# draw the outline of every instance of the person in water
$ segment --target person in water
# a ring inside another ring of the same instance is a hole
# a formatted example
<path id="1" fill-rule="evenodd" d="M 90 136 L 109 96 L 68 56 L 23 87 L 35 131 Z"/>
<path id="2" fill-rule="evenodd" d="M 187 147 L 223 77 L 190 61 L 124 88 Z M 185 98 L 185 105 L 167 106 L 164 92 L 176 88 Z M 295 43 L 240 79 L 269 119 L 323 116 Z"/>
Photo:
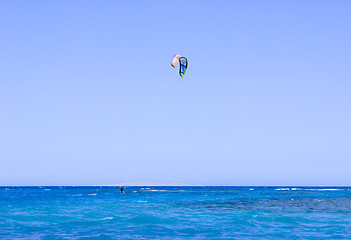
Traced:
<path id="1" fill-rule="evenodd" d="M 124 190 L 124 186 L 120 186 L 121 193 L 125 194 Z"/>

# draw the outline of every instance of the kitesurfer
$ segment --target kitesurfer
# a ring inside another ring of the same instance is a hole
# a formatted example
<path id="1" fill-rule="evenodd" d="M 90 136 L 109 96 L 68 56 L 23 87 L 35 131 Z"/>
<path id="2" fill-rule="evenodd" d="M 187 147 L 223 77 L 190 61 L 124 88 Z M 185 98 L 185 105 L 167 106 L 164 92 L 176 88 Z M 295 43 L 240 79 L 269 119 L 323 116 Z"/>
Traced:
<path id="1" fill-rule="evenodd" d="M 125 194 L 124 190 L 124 186 L 120 186 L 121 193 Z"/>

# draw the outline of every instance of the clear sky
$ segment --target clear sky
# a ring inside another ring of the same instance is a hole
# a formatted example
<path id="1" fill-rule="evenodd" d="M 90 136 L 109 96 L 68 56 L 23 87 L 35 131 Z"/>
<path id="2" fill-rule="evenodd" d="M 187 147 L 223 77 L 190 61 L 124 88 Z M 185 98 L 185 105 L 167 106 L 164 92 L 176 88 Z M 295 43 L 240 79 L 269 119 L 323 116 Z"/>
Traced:
<path id="1" fill-rule="evenodd" d="M 351 185 L 351 1 L 259 1 L 81 1 L 10 1 L 0 0 L 0 185 L 78 185 L 135 182 L 179 183 L 211 185 Z M 171 56 L 176 53 L 186 56 L 189 61 L 189 67 L 183 79 L 179 77 L 178 71 L 170 66 Z"/>

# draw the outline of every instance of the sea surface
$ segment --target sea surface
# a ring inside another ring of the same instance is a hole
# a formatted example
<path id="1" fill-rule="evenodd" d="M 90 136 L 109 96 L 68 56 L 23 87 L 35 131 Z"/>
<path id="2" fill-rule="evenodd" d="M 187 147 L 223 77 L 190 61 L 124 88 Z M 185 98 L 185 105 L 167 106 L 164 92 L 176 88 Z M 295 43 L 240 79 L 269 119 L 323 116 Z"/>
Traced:
<path id="1" fill-rule="evenodd" d="M 117 187 L 51 187 L 0 187 L 0 239 L 351 239 L 351 188 L 347 187 L 189 187 L 126 187 L 124 195 Z"/>

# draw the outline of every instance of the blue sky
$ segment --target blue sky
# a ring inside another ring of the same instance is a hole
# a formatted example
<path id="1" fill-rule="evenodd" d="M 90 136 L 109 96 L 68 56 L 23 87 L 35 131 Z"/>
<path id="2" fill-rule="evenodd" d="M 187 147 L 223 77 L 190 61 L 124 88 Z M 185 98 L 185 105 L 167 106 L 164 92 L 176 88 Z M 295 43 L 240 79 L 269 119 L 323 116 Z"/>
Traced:
<path id="1" fill-rule="evenodd" d="M 213 185 L 351 185 L 351 24 L 351 1 L 58 1 L 0 1 L 0 185 L 80 185 L 137 182 L 179 183 Z M 176 53 L 186 56 L 189 61 L 189 68 L 182 80 L 170 64 L 171 56 Z"/>

